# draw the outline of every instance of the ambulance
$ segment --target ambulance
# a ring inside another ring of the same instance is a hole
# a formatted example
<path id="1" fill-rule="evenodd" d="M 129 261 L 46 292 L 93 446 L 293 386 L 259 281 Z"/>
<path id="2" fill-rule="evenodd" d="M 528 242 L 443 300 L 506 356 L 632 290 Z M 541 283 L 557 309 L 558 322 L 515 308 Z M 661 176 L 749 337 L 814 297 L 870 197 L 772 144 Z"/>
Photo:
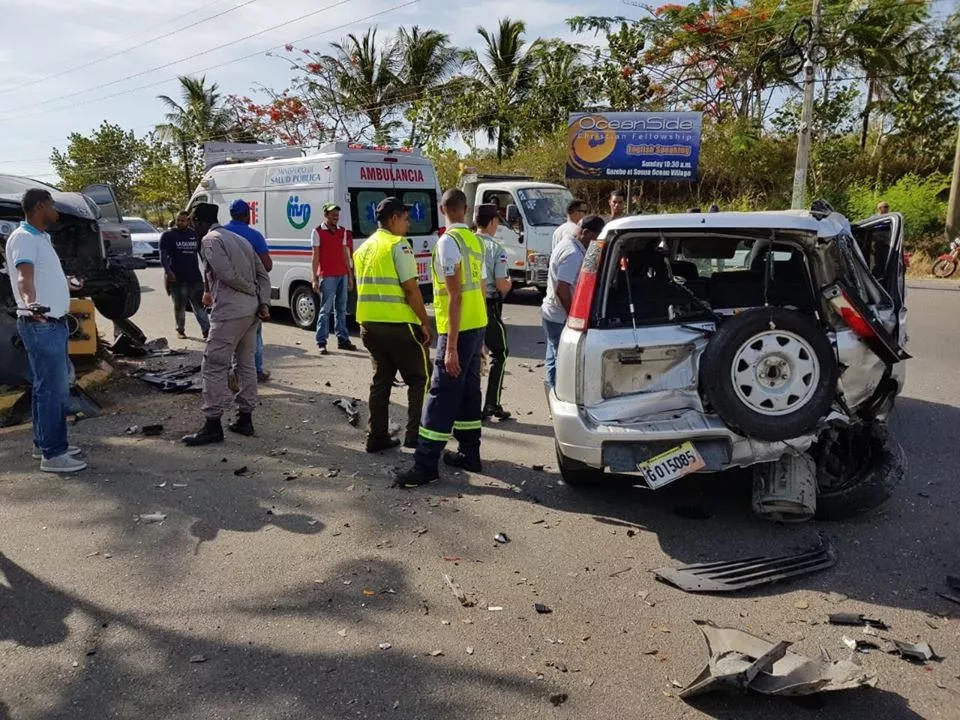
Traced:
<path id="1" fill-rule="evenodd" d="M 322 147 L 317 154 L 303 156 L 298 149 L 224 144 L 204 148 L 207 168 L 187 207 L 203 202 L 218 204 L 221 224 L 229 221 L 229 206 L 235 199 L 243 199 L 251 206 L 251 224 L 265 236 L 273 262 L 271 277 L 271 306 L 289 309 L 296 325 L 308 329 L 315 327 L 318 307 L 312 288 L 312 231 L 323 223 L 322 205 L 333 201 L 341 207 L 340 225 L 352 232 L 355 250 L 378 229 L 374 210 L 382 199 L 394 195 L 411 207 L 408 237 L 417 258 L 421 288 L 430 300 L 430 257 L 442 229 L 438 203 L 440 191 L 435 167 L 418 149 L 367 146 L 337 141 Z M 355 305 L 355 293 L 349 303 L 351 316 Z"/>

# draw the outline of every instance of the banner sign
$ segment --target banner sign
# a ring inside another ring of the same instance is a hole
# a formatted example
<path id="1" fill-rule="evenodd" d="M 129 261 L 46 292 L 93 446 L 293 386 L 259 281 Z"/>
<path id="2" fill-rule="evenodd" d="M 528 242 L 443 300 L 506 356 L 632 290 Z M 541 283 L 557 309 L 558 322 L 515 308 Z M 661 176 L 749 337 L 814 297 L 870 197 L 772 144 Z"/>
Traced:
<path id="1" fill-rule="evenodd" d="M 627 180 L 690 181 L 696 179 L 700 145 L 702 112 L 605 112 L 601 113 L 576 113 L 570 115 L 568 127 L 566 179 Z"/>

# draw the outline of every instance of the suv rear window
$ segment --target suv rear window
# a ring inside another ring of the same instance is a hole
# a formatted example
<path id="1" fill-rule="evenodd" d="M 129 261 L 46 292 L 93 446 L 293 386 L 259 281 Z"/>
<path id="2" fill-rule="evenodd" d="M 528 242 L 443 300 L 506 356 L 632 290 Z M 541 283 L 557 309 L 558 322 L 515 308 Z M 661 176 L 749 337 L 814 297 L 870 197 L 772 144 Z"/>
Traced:
<path id="1" fill-rule="evenodd" d="M 398 190 L 391 188 L 350 188 L 350 210 L 354 237 L 359 240 L 368 237 L 377 231 L 376 207 L 384 199 L 391 196 L 397 196 L 406 204 L 411 206 L 409 236 L 422 236 L 434 234 L 438 228 L 436 212 L 437 202 L 436 191 L 428 189 L 416 189 Z"/>

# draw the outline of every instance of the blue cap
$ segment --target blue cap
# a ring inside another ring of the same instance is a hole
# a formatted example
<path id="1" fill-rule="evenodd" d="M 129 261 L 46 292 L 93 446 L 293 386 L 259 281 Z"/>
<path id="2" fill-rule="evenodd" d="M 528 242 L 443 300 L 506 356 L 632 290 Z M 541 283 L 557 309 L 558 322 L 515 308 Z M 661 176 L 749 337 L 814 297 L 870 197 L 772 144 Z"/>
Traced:
<path id="1" fill-rule="evenodd" d="M 246 214 L 250 211 L 250 207 L 246 201 L 242 199 L 237 199 L 232 202 L 229 210 L 231 216 L 237 216 Z"/>

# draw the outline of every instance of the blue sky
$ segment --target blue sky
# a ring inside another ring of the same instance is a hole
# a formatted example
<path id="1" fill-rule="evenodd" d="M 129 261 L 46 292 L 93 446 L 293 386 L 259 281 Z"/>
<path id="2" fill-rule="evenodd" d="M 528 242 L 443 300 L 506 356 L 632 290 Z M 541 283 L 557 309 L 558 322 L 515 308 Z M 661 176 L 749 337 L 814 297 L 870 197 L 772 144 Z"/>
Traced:
<path id="1" fill-rule="evenodd" d="M 3 0 L 3 37 L 0 43 L 0 172 L 53 181 L 57 178 L 47 160 L 53 146 L 64 148 L 69 132 L 89 133 L 105 119 L 143 135 L 162 119 L 162 109 L 156 95 L 177 93 L 177 75 L 206 73 L 208 79 L 218 82 L 223 93 L 250 94 L 257 83 L 282 90 L 292 77 L 289 65 L 281 59 L 264 56 L 264 52 L 297 41 L 298 46 L 319 49 L 351 32 L 359 33 L 375 23 L 385 36 L 401 25 L 431 27 L 447 32 L 456 45 L 476 45 L 476 27 L 482 23 L 495 27 L 499 17 L 508 16 L 526 20 L 530 37 L 567 35 L 563 19 L 584 12 L 583 5 L 569 0 L 526 0 L 520 4 L 506 0 L 348 0 L 119 0 Z M 602 0 L 589 6 L 592 14 L 624 14 L 634 9 L 617 0 Z M 218 50 L 206 51 L 281 24 L 289 24 Z M 329 8 L 295 22 L 288 22 L 323 8 Z M 171 37 L 149 42 L 170 32 Z"/>

